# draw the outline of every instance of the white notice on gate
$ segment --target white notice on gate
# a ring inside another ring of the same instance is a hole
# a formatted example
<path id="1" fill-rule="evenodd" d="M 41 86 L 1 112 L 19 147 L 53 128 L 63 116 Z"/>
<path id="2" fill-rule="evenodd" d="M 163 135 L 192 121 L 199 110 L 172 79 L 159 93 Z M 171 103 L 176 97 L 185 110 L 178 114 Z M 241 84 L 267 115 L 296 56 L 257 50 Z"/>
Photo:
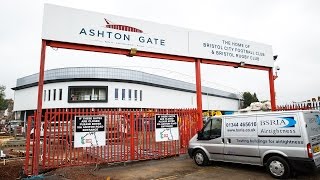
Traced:
<path id="1" fill-rule="evenodd" d="M 157 114 L 155 117 L 156 123 L 156 127 L 155 131 L 156 135 L 156 142 L 170 141 L 179 140 L 179 136 L 178 119 L 178 115 L 176 114 Z"/>
<path id="2" fill-rule="evenodd" d="M 75 116 L 75 122 L 74 143 L 74 147 L 87 147 L 104 146 L 106 145 L 106 141 L 105 120 L 105 116 Z"/>

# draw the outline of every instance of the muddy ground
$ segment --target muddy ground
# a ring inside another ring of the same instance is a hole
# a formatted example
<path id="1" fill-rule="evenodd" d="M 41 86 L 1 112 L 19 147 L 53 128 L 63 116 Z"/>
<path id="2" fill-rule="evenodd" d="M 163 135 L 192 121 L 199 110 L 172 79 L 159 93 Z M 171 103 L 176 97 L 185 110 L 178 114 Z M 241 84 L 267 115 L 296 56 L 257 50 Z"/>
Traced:
<path id="1" fill-rule="evenodd" d="M 129 180 L 136 179 L 134 180 L 153 179 L 163 180 L 176 179 L 215 179 L 232 180 L 236 179 L 243 180 L 241 179 L 250 180 L 266 180 L 273 179 L 265 170 L 263 167 L 238 164 L 228 163 L 219 163 L 217 162 L 205 167 L 198 167 L 188 156 L 184 155 L 184 156 L 159 160 L 152 160 L 129 163 L 121 163 L 117 165 L 106 165 L 79 167 L 71 167 L 58 169 L 46 174 L 46 179 L 93 179 L 91 180 L 100 179 L 121 180 Z M 320 180 L 320 172 L 315 174 L 298 174 L 291 179 L 299 179 Z"/>
<path id="2" fill-rule="evenodd" d="M 263 167 L 238 164 L 228 163 L 219 163 L 217 162 L 205 167 L 200 167 L 194 164 L 193 160 L 184 155 L 179 157 L 168 158 L 160 160 L 151 160 L 127 163 L 94 165 L 61 168 L 52 170 L 43 174 L 44 179 L 55 180 L 66 180 L 70 179 L 75 180 L 87 180 L 85 179 L 94 180 L 129 180 L 136 179 L 134 180 L 151 179 L 155 180 L 188 179 L 215 179 L 232 180 L 236 179 L 243 180 L 241 179 L 250 180 L 266 180 L 273 179 L 265 170 Z M 21 171 L 22 165 L 22 161 L 8 164 L 4 167 L 1 163 L 0 170 L 0 178 L 5 180 L 16 179 Z M 313 174 L 298 174 L 290 179 L 299 179 L 320 180 L 320 172 Z"/>
<path id="3" fill-rule="evenodd" d="M 21 177 L 22 173 L 23 160 L 7 161 L 4 165 L 4 161 L 2 159 L 0 162 L 0 179 L 3 180 L 16 180 L 17 178 L 19 179 Z"/>

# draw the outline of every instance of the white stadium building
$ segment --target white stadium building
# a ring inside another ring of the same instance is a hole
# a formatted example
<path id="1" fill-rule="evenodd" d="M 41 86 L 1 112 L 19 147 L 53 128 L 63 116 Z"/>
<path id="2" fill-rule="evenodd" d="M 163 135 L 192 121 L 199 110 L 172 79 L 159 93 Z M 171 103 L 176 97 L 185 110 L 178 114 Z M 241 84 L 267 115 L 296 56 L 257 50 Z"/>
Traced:
<path id="1" fill-rule="evenodd" d="M 128 109 L 147 108 L 162 108 L 166 109 L 173 108 L 197 108 L 195 84 L 143 72 L 133 70 L 104 67 L 69 67 L 49 70 L 45 71 L 43 99 L 43 109 L 62 108 L 124 108 Z M 38 86 L 38 73 L 17 79 L 16 87 L 12 88 L 14 91 L 14 110 L 16 113 L 16 119 L 20 119 L 25 121 L 27 116 L 33 113 L 37 108 Z M 202 87 L 202 104 L 203 110 L 236 111 L 239 109 L 240 96 L 236 94 L 208 87 Z"/>

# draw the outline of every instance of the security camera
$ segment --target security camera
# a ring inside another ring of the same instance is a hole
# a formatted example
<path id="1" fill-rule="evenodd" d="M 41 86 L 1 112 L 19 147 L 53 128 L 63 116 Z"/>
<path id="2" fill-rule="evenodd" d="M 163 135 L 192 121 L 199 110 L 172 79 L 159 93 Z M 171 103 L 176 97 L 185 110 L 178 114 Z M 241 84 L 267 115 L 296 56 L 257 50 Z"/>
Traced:
<path id="1" fill-rule="evenodd" d="M 273 58 L 273 59 L 275 62 L 278 57 L 278 55 L 274 55 Z"/>

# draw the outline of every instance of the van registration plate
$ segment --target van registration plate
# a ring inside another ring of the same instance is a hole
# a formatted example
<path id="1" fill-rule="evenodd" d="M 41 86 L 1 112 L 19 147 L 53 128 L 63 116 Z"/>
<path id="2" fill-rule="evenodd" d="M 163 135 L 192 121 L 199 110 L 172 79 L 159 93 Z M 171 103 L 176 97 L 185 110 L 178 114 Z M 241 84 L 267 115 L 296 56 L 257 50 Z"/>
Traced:
<path id="1" fill-rule="evenodd" d="M 320 152 L 320 147 L 318 145 L 313 147 L 313 152 L 315 153 Z"/>

